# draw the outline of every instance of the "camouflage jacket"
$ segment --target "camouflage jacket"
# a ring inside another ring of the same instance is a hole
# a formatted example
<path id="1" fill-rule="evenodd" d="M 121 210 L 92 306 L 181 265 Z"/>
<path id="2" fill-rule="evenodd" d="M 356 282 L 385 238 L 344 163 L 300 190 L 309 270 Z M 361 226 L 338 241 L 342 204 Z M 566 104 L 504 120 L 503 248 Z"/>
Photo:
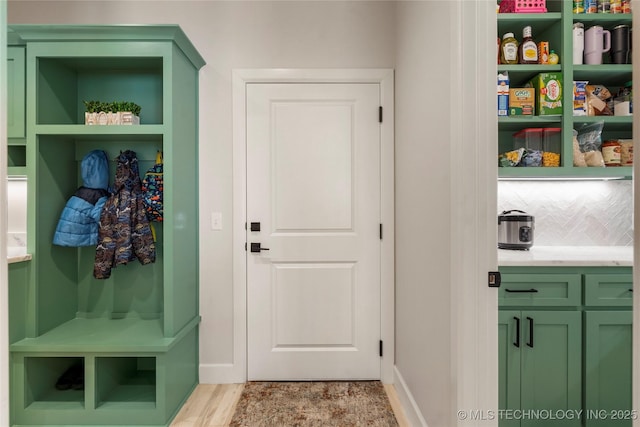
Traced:
<path id="1" fill-rule="evenodd" d="M 128 150 L 121 153 L 117 158 L 116 172 L 113 193 L 106 202 L 101 213 L 98 234 L 98 240 L 94 265 L 94 277 L 98 279 L 106 279 L 110 277 L 112 268 L 125 264 L 136 259 L 143 265 L 155 262 L 156 256 L 155 246 L 143 202 L 137 157 L 135 152 Z"/>

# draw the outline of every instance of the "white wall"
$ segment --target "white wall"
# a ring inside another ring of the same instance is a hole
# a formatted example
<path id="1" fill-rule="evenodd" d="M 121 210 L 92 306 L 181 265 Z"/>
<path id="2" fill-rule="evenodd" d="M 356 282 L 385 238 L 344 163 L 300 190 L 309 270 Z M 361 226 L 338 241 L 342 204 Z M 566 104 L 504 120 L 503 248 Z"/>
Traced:
<path id="1" fill-rule="evenodd" d="M 27 182 L 25 177 L 12 177 L 8 179 L 7 188 L 7 200 L 9 209 L 8 214 L 8 233 L 25 233 L 27 228 Z"/>
<path id="2" fill-rule="evenodd" d="M 451 349 L 452 344 L 450 255 L 450 221 L 451 213 L 449 143 L 451 139 L 450 123 L 451 46 L 446 43 L 454 2 L 427 1 L 423 2 L 398 2 L 397 15 L 396 96 L 396 358 L 396 368 L 406 383 L 429 427 L 446 427 L 454 425 L 451 408 L 453 391 L 451 372 L 453 360 Z"/>
<path id="3" fill-rule="evenodd" d="M 201 261 L 200 302 L 202 319 L 200 341 L 201 378 L 203 382 L 216 381 L 233 360 L 232 239 L 232 100 L 231 72 L 235 68 L 393 68 L 395 61 L 395 2 L 335 1 L 274 2 L 270 1 L 245 2 L 241 1 L 103 1 L 51 1 L 9 1 L 8 20 L 10 24 L 93 24 L 172 23 L 179 24 L 207 62 L 200 74 L 200 250 Z M 223 212 L 223 231 L 210 231 L 210 215 L 212 211 Z"/>

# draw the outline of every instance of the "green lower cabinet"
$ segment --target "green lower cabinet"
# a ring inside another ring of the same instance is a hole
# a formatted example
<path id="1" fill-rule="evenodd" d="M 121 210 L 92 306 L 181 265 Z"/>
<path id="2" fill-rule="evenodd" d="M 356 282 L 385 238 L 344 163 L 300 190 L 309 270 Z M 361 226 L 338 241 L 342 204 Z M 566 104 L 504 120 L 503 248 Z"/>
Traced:
<path id="1" fill-rule="evenodd" d="M 632 395 L 632 311 L 626 311 L 586 311 L 584 315 L 585 324 L 585 414 L 586 426 L 632 426 Z"/>
<path id="2" fill-rule="evenodd" d="M 576 412 L 582 408 L 581 346 L 582 326 L 581 313 L 577 311 L 524 311 L 511 310 L 500 312 L 499 318 L 500 392 L 499 396 L 500 426 L 506 427 L 517 426 L 579 426 L 581 422 Z"/>
<path id="3" fill-rule="evenodd" d="M 30 261 L 12 263 L 8 265 L 8 283 L 9 305 L 9 343 L 13 343 L 26 337 L 26 326 L 23 320 L 24 313 L 28 311 L 28 289 L 27 285 L 29 280 L 30 268 Z"/>

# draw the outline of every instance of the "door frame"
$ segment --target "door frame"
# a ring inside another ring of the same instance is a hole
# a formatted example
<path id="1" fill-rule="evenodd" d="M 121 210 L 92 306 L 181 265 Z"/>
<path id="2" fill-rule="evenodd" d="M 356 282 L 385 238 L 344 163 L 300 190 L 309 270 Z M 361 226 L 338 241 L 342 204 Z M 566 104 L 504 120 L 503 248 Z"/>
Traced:
<path id="1" fill-rule="evenodd" d="M 7 3 L 3 1 L 0 5 L 0 60 L 3 65 L 0 69 L 0 81 L 4 83 L 0 85 L 0 175 L 2 179 L 0 186 L 0 235 L 6 238 L 8 217 L 7 202 L 7 180 L 3 177 L 7 177 L 7 159 L 6 155 L 7 145 L 7 92 L 6 85 L 7 73 L 5 65 L 7 60 Z M 9 332 L 8 271 L 6 245 L 0 244 L 0 257 L 3 261 L 0 265 L 0 425 L 9 425 Z"/>
<path id="2" fill-rule="evenodd" d="M 233 102 L 233 283 L 233 361 L 227 376 L 228 382 L 245 382 L 247 378 L 247 284 L 246 233 L 245 229 L 247 184 L 246 177 L 246 85 L 252 83 L 376 83 L 380 85 L 380 101 L 383 108 L 383 121 L 380 128 L 381 154 L 380 172 L 381 176 L 381 220 L 383 224 L 383 238 L 381 242 L 381 263 L 380 268 L 381 286 L 380 329 L 385 351 L 381 359 L 381 383 L 393 383 L 395 317 L 394 284 L 395 275 L 394 266 L 395 252 L 394 215 L 394 74 L 392 69 L 288 69 L 236 69 L 232 70 Z"/>

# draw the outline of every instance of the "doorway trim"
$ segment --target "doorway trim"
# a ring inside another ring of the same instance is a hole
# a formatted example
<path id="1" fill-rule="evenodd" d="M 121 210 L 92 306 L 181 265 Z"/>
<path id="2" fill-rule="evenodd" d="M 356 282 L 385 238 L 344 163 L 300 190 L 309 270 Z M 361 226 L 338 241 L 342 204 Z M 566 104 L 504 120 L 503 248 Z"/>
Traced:
<path id="1" fill-rule="evenodd" d="M 381 337 L 384 343 L 384 351 L 381 360 L 381 383 L 393 383 L 395 314 L 394 285 L 395 276 L 394 265 L 395 250 L 394 215 L 394 75 L 393 69 L 299 69 L 281 68 L 279 69 L 236 69 L 232 70 L 233 126 L 233 308 L 233 361 L 226 373 L 220 376 L 227 382 L 245 382 L 247 378 L 247 291 L 246 232 L 245 228 L 246 214 L 246 85 L 252 83 L 376 83 L 380 85 L 380 101 L 383 108 L 383 121 L 380 128 L 381 156 L 380 170 L 381 176 L 381 204 L 380 209 L 383 228 L 383 238 L 381 242 L 381 263 L 380 267 L 381 289 L 380 325 Z"/>

